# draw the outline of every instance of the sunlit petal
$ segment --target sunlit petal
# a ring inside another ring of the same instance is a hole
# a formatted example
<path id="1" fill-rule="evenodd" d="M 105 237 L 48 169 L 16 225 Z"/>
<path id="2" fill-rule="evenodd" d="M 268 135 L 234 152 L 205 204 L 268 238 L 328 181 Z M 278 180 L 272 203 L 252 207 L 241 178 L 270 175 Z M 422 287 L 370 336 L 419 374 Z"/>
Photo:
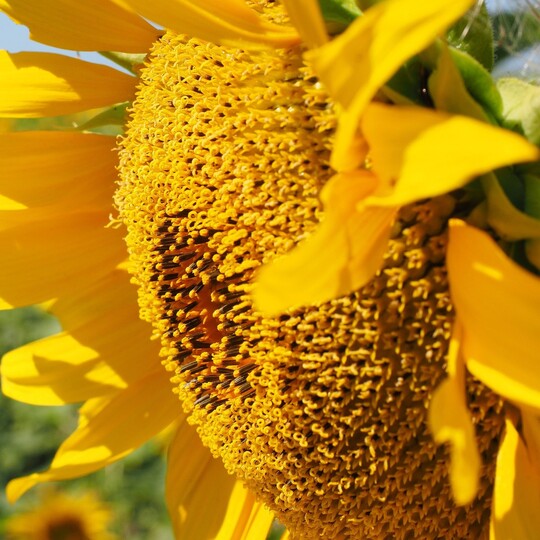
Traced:
<path id="1" fill-rule="evenodd" d="M 438 0 L 420 3 L 416 0 L 389 0 L 375 4 L 360 17 L 340 36 L 308 56 L 315 68 L 319 77 L 331 95 L 346 111 L 340 118 L 331 165 L 337 170 L 342 170 L 344 162 L 351 166 L 348 150 L 358 128 L 358 122 L 367 104 L 381 86 L 394 74 L 404 61 L 423 49 L 473 4 L 473 0 Z"/>
<path id="2" fill-rule="evenodd" d="M 0 269 L 0 309 L 37 303 L 79 290 L 108 272 L 124 259 L 126 254 L 122 244 L 123 231 L 106 228 L 108 221 L 107 209 L 97 211 L 76 211 L 66 215 L 50 216 L 46 219 L 31 221 L 0 231 L 0 243 L 3 259 Z"/>
<path id="3" fill-rule="evenodd" d="M 310 47 L 317 47 L 322 45 L 328 41 L 328 36 L 319 5 L 318 0 L 283 0 L 283 3 L 294 25 L 298 30 L 304 42 Z"/>
<path id="4" fill-rule="evenodd" d="M 495 481 L 490 531 L 490 540 L 537 540 L 540 528 L 540 514 L 538 510 L 540 506 L 540 479 L 539 470 L 535 465 L 524 442 L 511 421 L 506 420 L 506 431 L 498 454 Z"/>
<path id="5" fill-rule="evenodd" d="M 480 459 L 476 443 L 473 424 L 466 404 L 465 393 L 465 369 L 460 353 L 461 330 L 458 323 L 455 327 L 450 345 L 448 361 L 448 378 L 440 384 L 433 396 L 430 408 L 429 422 L 436 442 L 441 443 L 449 442 L 451 450 L 450 479 L 455 500 L 460 505 L 470 503 L 476 495 L 480 471 Z"/>
<path id="6" fill-rule="evenodd" d="M 299 36 L 293 28 L 276 25 L 265 21 L 242 0 L 154 0 L 150 3 L 146 0 L 123 0 L 136 11 L 151 20 L 177 32 L 217 43 L 245 41 L 246 45 L 250 42 L 271 44 L 281 46 L 290 46 L 299 42 Z"/>
<path id="7" fill-rule="evenodd" d="M 92 409 L 92 402 L 87 402 L 84 419 L 74 433 L 64 441 L 57 452 L 50 467 L 47 471 L 12 480 L 7 487 L 7 497 L 13 503 L 29 489 L 39 483 L 79 477 L 104 467 L 126 456 L 178 418 L 181 408 L 177 398 L 173 393 L 167 373 L 161 368 L 108 399 L 95 398 L 96 408 Z M 137 418 L 136 430 L 132 423 Z"/>
<path id="8" fill-rule="evenodd" d="M 158 31 L 136 15 L 110 0 L 75 1 L 71 0 L 56 0 L 45 2 L 38 2 L 30 0 L 0 0 L 0 9 L 18 22 L 29 27 L 31 39 L 56 47 L 81 51 L 118 51 L 136 53 L 146 52 L 158 36 Z"/>
<path id="9" fill-rule="evenodd" d="M 66 114 L 126 101 L 133 98 L 137 79 L 106 66 L 82 61 L 78 59 L 50 53 L 9 53 L 0 50 L 0 115 L 8 117 L 39 117 Z"/>
<path id="10" fill-rule="evenodd" d="M 41 405 L 56 405 L 79 402 L 125 388 L 144 376 L 159 363 L 159 345 L 150 339 L 150 330 L 138 316 L 135 292 L 125 271 L 116 270 L 88 288 L 55 303 L 53 309 L 66 332 L 31 343 L 8 353 L 2 359 L 2 386 L 4 394 L 23 402 Z"/>
<path id="11" fill-rule="evenodd" d="M 273 519 L 272 514 L 255 501 L 254 496 L 245 490 L 240 482 L 226 472 L 221 461 L 212 457 L 209 450 L 203 446 L 194 427 L 182 421 L 169 448 L 166 495 L 170 515 L 177 538 L 188 538 L 226 540 L 245 540 L 266 538 Z M 208 512 L 208 508 L 212 508 L 212 512 Z"/>
<path id="12" fill-rule="evenodd" d="M 417 107 L 397 107 L 376 103 L 368 107 L 361 123 L 363 135 L 368 142 L 374 171 L 381 179 L 386 190 L 370 198 L 368 203 L 387 206 L 404 205 L 414 201 L 443 194 L 463 186 L 476 176 L 499 167 L 523 161 L 531 161 L 540 158 L 539 149 L 517 134 L 473 119 Z"/>
<path id="13" fill-rule="evenodd" d="M 266 314 L 274 315 L 293 307 L 325 301 L 350 292 L 360 287 L 368 281 L 380 266 L 390 232 L 390 227 L 395 211 L 391 209 L 370 208 L 360 209 L 359 204 L 376 188 L 377 180 L 370 172 L 359 171 L 352 173 L 336 175 L 323 189 L 322 195 L 325 211 L 322 223 L 314 233 L 290 252 L 262 268 L 256 281 L 254 297 L 257 308 Z"/>
<path id="14" fill-rule="evenodd" d="M 71 205 L 77 195 L 79 199 L 79 206 L 94 199 L 98 192 L 112 193 L 116 176 L 117 155 L 113 150 L 115 146 L 115 138 L 101 135 L 72 132 L 51 132 L 29 131 L 28 132 L 0 133 L 0 202 L 0 210 L 44 206 L 69 200 Z M 13 181 L 18 177 L 25 181 Z"/>
<path id="15" fill-rule="evenodd" d="M 451 224 L 447 261 L 453 302 L 463 327 L 462 351 L 468 368 L 476 377 L 499 394 L 518 404 L 540 410 L 540 369 L 538 361 L 538 337 L 540 333 L 540 280 L 510 260 L 488 234 L 455 219 Z"/>

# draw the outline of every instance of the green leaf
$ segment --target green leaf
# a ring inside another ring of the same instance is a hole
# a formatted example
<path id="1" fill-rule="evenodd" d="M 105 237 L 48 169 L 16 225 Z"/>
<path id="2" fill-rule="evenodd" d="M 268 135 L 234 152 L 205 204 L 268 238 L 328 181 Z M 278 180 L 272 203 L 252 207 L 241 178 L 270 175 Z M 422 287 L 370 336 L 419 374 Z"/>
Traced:
<path id="1" fill-rule="evenodd" d="M 130 105 L 130 102 L 125 102 L 116 104 L 103 110 L 96 115 L 85 122 L 79 125 L 77 129 L 81 131 L 92 131 L 112 135 L 121 134 L 125 123 L 127 107 Z"/>
<path id="2" fill-rule="evenodd" d="M 468 91 L 472 96 L 483 108 L 486 113 L 498 123 L 502 121 L 502 111 L 503 107 L 502 100 L 494 80 L 489 72 L 480 63 L 467 53 L 463 51 L 453 48 L 449 48 L 453 60 L 461 75 Z"/>
<path id="3" fill-rule="evenodd" d="M 325 21 L 332 23 L 337 23 L 346 27 L 358 17 L 361 13 L 361 12 L 355 0 L 319 0 L 322 14 Z"/>
<path id="4" fill-rule="evenodd" d="M 503 108 L 502 114 L 503 120 L 502 124 L 503 126 L 523 134 L 528 140 L 535 144 L 540 145 L 540 87 L 514 78 L 502 78 L 496 84 L 502 98 Z"/>
<path id="5" fill-rule="evenodd" d="M 116 52 L 108 51 L 99 52 L 100 55 L 115 63 L 119 66 L 134 74 L 137 74 L 137 67 L 143 64 L 146 57 L 146 53 L 137 54 L 131 53 Z"/>

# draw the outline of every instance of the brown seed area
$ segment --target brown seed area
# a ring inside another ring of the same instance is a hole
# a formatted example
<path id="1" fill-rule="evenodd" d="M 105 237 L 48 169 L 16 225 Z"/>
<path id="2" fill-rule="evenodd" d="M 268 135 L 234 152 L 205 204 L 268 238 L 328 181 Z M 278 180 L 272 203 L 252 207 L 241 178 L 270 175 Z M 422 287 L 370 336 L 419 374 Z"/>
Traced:
<path id="1" fill-rule="evenodd" d="M 127 227 L 132 272 L 139 289 L 141 316 L 153 324 L 155 335 L 161 340 L 164 363 L 177 384 L 179 396 L 205 444 L 275 512 L 297 538 L 483 538 L 487 532 L 495 458 L 500 430 L 500 401 L 475 381 L 469 381 L 468 392 L 484 466 L 478 497 L 469 507 L 456 507 L 452 500 L 446 451 L 433 443 L 426 420 L 432 393 L 444 376 L 446 355 L 453 317 L 444 262 L 447 218 L 460 210 L 450 195 L 403 208 L 396 222 L 383 268 L 366 287 L 350 296 L 269 319 L 254 312 L 249 295 L 255 270 L 311 233 L 322 217 L 317 193 L 332 174 L 328 164 L 335 121 L 333 107 L 298 50 L 245 52 L 168 34 L 155 46 L 151 60 L 144 70 L 129 129 L 121 150 L 121 178 L 115 202 Z M 323 267 L 324 259 L 310 262 Z"/>

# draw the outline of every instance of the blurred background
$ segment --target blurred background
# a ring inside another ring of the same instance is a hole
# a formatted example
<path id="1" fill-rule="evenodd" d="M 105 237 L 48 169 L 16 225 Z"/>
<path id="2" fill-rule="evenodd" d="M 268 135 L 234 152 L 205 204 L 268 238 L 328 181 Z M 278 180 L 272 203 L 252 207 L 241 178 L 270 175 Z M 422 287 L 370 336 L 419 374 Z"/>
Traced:
<path id="1" fill-rule="evenodd" d="M 155 444 L 149 443 L 126 458 L 102 470 L 83 478 L 57 483 L 57 489 L 70 493 L 79 494 L 88 490 L 98 492 L 101 499 L 109 506 L 113 513 L 112 530 L 122 539 L 145 540 L 172 540 L 164 499 L 165 462 L 161 455 L 161 449 Z M 0 395 L 0 538 L 4 537 L 3 533 L 6 523 L 10 516 L 34 507 L 40 501 L 48 486 L 38 486 L 25 495 L 13 506 L 6 501 L 4 487 L 11 478 L 42 470 L 48 467 L 58 446 L 76 428 L 77 416 L 75 406 L 39 407 L 23 404 Z M 23 344 L 58 331 L 59 326 L 55 318 L 34 307 L 0 312 L 0 355 Z"/>

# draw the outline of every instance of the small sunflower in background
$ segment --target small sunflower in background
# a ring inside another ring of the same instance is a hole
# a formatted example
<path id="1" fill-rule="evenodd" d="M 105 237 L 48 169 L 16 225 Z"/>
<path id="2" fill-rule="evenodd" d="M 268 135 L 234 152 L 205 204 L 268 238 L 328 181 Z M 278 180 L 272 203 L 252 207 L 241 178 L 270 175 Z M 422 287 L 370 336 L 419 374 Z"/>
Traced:
<path id="1" fill-rule="evenodd" d="M 6 525 L 6 540 L 115 540 L 118 538 L 107 530 L 113 518 L 110 510 L 95 494 L 88 492 L 77 495 L 70 495 L 49 490 L 43 492 L 38 505 L 34 508 L 18 514 L 10 518 Z"/>
<path id="2" fill-rule="evenodd" d="M 14 398 L 41 406 L 83 401 L 78 429 L 62 444 L 49 470 L 11 481 L 7 494 L 13 501 L 37 483 L 83 475 L 114 462 L 166 428 L 174 432 L 168 455 L 167 501 L 177 538 L 264 538 L 276 514 L 293 538 L 508 538 L 511 530 L 535 539 L 538 524 L 540 375 L 535 354 L 540 336 L 538 86 L 517 79 L 492 80 L 493 47 L 489 18 L 482 2 L 389 0 L 374 2 L 289 0 L 273 1 L 101 0 L 90 5 L 63 0 L 46 9 L 36 1 L 1 0 L 0 9 L 29 28 L 34 39 L 68 49 L 101 51 L 137 76 L 53 54 L 4 53 L 0 59 L 0 115 L 17 118 L 72 114 L 100 106 L 94 117 L 75 130 L 2 133 L 0 241 L 6 262 L 0 270 L 0 298 L 4 308 L 54 300 L 51 308 L 65 332 L 10 352 L 2 362 L 3 392 Z M 124 133 L 120 140 L 98 133 L 119 121 Z M 121 113 L 129 101 L 129 118 L 124 126 Z M 166 28 L 158 32 L 143 17 Z"/>

